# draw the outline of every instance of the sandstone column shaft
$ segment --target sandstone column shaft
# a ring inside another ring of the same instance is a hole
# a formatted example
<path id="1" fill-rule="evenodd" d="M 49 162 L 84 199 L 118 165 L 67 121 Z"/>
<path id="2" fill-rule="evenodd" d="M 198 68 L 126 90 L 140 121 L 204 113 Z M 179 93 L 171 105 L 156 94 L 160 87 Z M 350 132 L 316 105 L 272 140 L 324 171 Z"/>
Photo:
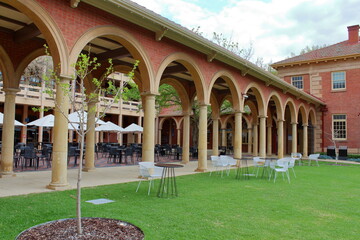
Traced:
<path id="1" fill-rule="evenodd" d="M 154 145 L 155 133 L 155 119 L 156 115 L 155 106 L 155 95 L 150 93 L 147 93 L 143 94 L 145 101 L 144 116 L 143 137 L 142 156 L 142 160 L 148 162 L 154 162 L 154 151 L 155 143 Z"/>
<path id="2" fill-rule="evenodd" d="M 260 119 L 260 131 L 259 152 L 260 157 L 266 157 L 266 116 L 261 116 Z"/>
<path id="3" fill-rule="evenodd" d="M 219 119 L 217 118 L 213 118 L 213 137 L 212 141 L 213 145 L 212 155 L 217 156 L 219 155 L 219 124 Z"/>
<path id="4" fill-rule="evenodd" d="M 277 128 L 278 134 L 278 158 L 283 158 L 284 156 L 284 125 L 284 120 L 278 120 L 278 124 Z"/>
<path id="5" fill-rule="evenodd" d="M 308 126 L 307 124 L 303 124 L 303 155 L 304 157 L 308 157 Z"/>
<path id="6" fill-rule="evenodd" d="M 198 171 L 201 172 L 206 171 L 207 167 L 207 105 L 200 105 L 199 116 L 199 128 L 198 149 L 198 168 L 194 171 Z"/>
<path id="7" fill-rule="evenodd" d="M 89 172 L 90 171 L 94 171 L 95 169 L 95 163 L 94 165 L 95 159 L 95 126 L 96 106 L 96 102 L 89 102 L 88 107 L 87 124 L 87 128 L 88 132 L 86 136 L 86 144 L 85 161 L 85 165 L 83 169 L 83 171 Z"/>
<path id="8" fill-rule="evenodd" d="M 2 131 L 2 146 L 0 170 L 0 177 L 15 176 L 13 172 L 13 166 L 14 144 L 14 131 L 15 109 L 15 104 L 16 94 L 20 89 L 12 89 L 8 88 L 4 89 L 5 95 L 4 111 L 4 115 Z"/>
<path id="9" fill-rule="evenodd" d="M 297 153 L 297 123 L 291 123 L 292 125 L 292 153 Z"/>
<path id="10" fill-rule="evenodd" d="M 191 114 L 187 113 L 185 115 L 184 113 L 183 128 L 183 140 L 182 159 L 182 163 L 186 164 L 189 163 L 190 142 L 190 115 Z M 161 131 L 159 131 L 159 134 L 161 134 Z"/>
<path id="11" fill-rule="evenodd" d="M 68 135 L 68 121 L 67 119 L 69 107 L 69 98 L 63 90 L 64 89 L 60 86 L 64 84 L 69 84 L 71 79 L 63 77 L 60 80 L 60 84 L 61 85 L 57 84 L 56 89 L 56 100 L 57 105 L 54 111 L 55 118 L 53 131 L 54 137 L 53 149 L 52 158 L 52 178 L 51 182 L 47 187 L 54 190 L 63 189 L 69 187 L 67 176 L 67 157 Z"/>
<path id="12" fill-rule="evenodd" d="M 234 158 L 241 158 L 242 156 L 242 113 L 240 112 L 236 112 L 235 115 L 235 130 L 234 143 L 233 148 L 234 146 Z"/>

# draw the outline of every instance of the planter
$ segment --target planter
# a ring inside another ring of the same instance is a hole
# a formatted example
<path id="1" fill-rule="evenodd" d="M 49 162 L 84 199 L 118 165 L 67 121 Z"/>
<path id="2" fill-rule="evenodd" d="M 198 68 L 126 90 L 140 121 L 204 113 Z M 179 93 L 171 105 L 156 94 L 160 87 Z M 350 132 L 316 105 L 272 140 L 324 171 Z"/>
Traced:
<path id="1" fill-rule="evenodd" d="M 77 234 L 77 226 L 75 217 L 68 219 L 62 219 L 39 224 L 21 232 L 16 238 L 16 240 L 64 240 L 68 239 L 91 240 L 99 239 L 116 240 L 140 240 L 144 239 L 144 234 L 141 229 L 134 225 L 117 219 L 99 218 L 82 218 L 82 223 L 83 233 L 81 236 Z"/>

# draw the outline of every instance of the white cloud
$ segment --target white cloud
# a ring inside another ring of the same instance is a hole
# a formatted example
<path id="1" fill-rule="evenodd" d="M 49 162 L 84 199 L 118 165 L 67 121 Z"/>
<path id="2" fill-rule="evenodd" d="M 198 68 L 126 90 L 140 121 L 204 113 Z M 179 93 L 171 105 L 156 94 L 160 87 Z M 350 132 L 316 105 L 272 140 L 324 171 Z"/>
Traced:
<path id="1" fill-rule="evenodd" d="M 214 3 L 219 4 L 219 0 L 206 0 L 207 5 L 200 5 L 201 1 L 195 0 L 133 0 L 136 2 L 172 20 L 181 25 L 190 29 L 199 26 L 204 35 L 210 38 L 213 32 L 222 33 L 245 48 L 247 48 L 252 41 L 255 52 L 255 57 L 263 57 L 265 62 L 281 60 L 289 56 L 291 52 L 297 53 L 303 48 L 307 46 L 329 44 L 333 44 L 347 39 L 347 31 L 346 27 L 360 22 L 353 22 L 357 15 L 358 4 L 358 0 L 242 0 L 220 1 L 225 4 L 217 13 L 212 6 Z"/>

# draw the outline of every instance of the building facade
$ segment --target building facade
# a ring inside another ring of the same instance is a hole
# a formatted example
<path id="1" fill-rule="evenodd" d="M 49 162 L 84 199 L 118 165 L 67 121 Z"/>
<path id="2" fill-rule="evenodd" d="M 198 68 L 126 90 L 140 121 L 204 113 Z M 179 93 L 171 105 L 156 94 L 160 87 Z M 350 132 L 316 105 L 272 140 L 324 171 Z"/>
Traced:
<path id="1" fill-rule="evenodd" d="M 359 30 L 359 25 L 348 26 L 348 39 L 344 41 L 288 59 L 273 64 L 272 67 L 277 70 L 280 78 L 302 90 L 320 99 L 326 103 L 326 107 L 320 108 L 318 120 L 322 122 L 322 134 L 318 136 L 322 151 L 326 152 L 326 148 L 335 144 L 338 146 L 346 146 L 349 153 L 360 154 L 360 137 L 359 133 L 360 129 L 360 96 L 358 92 L 360 85 L 360 53 Z"/>

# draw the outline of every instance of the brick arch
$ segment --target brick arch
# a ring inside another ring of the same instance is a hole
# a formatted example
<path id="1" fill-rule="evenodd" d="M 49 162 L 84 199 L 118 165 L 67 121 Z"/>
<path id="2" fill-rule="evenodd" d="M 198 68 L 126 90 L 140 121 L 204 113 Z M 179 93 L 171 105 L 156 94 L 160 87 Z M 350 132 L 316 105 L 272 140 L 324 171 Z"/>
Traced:
<path id="1" fill-rule="evenodd" d="M 302 103 L 301 103 L 298 108 L 298 114 L 297 114 L 298 116 L 300 112 L 302 116 L 302 122 L 303 124 L 307 124 L 308 122 L 308 117 L 306 108 L 304 104 Z"/>
<path id="2" fill-rule="evenodd" d="M 187 92 L 183 85 L 177 80 L 175 79 L 170 78 L 166 78 L 161 80 L 160 85 L 163 84 L 167 84 L 172 86 L 177 92 L 178 93 L 182 104 L 181 104 L 183 111 L 184 111 L 188 112 L 191 107 L 190 102 L 190 100 Z"/>
<path id="3" fill-rule="evenodd" d="M 296 104 L 294 102 L 292 98 L 289 98 L 285 101 L 283 115 L 281 117 L 283 118 L 278 120 L 284 120 L 285 116 L 286 106 L 288 105 L 290 110 L 291 120 L 291 122 L 295 122 L 294 123 L 298 121 L 298 116 L 296 108 Z"/>
<path id="4" fill-rule="evenodd" d="M 254 121 L 256 120 L 259 114 L 258 109 L 255 104 L 251 101 L 248 100 L 244 102 L 244 106 L 248 105 L 251 111 L 252 119 Z"/>
<path id="5" fill-rule="evenodd" d="M 174 120 L 174 121 L 176 124 L 177 129 L 180 128 L 181 121 L 178 121 L 175 117 L 171 116 L 167 117 L 165 117 L 161 119 L 160 118 L 159 124 L 159 128 L 162 129 L 164 123 L 167 119 L 171 119 Z"/>
<path id="6" fill-rule="evenodd" d="M 13 65 L 10 58 L 4 48 L 0 45 L 0 69 L 2 73 L 3 77 L 3 82 L 4 88 L 18 88 L 18 84 L 17 86 L 14 86 L 11 84 L 13 79 L 15 78 L 15 73 Z"/>
<path id="7" fill-rule="evenodd" d="M 206 94 L 207 89 L 206 88 L 206 84 L 204 80 L 204 78 L 201 72 L 199 67 L 193 58 L 186 54 L 184 53 L 179 52 L 168 55 L 162 62 L 160 66 L 155 79 L 156 82 L 155 85 L 157 91 L 158 89 L 162 75 L 168 65 L 173 62 L 176 61 L 180 63 L 189 71 L 191 75 L 194 80 L 198 102 L 201 104 L 208 104 L 209 102 L 208 96 Z"/>
<path id="8" fill-rule="evenodd" d="M 46 55 L 45 54 L 45 49 L 41 48 L 35 50 L 26 56 L 20 63 L 16 69 L 15 74 L 15 79 L 17 83 L 18 85 L 20 82 L 21 77 L 25 69 L 32 61 L 38 57 Z"/>
<path id="9" fill-rule="evenodd" d="M 266 115 L 266 112 L 264 100 L 265 98 L 261 88 L 257 83 L 253 83 L 253 82 L 246 87 L 244 93 L 246 94 L 249 90 L 253 90 L 254 94 L 255 94 L 256 100 L 258 107 L 258 114 L 264 116 Z M 245 101 L 244 102 L 245 104 Z"/>
<path id="10" fill-rule="evenodd" d="M 223 78 L 229 87 L 232 100 L 233 107 L 235 111 L 240 111 L 244 109 L 239 108 L 243 105 L 239 103 L 241 102 L 240 101 L 241 91 L 238 84 L 236 84 L 235 79 L 229 72 L 225 71 L 222 70 L 214 74 L 210 83 L 209 88 L 208 94 L 211 94 L 212 91 L 211 91 L 217 79 L 221 77 L 222 78 Z"/>
<path id="11" fill-rule="evenodd" d="M 274 100 L 276 106 L 276 110 L 277 116 L 278 118 L 282 116 L 284 116 L 284 108 L 282 104 L 280 95 L 276 92 L 274 91 L 272 92 L 271 92 L 266 103 L 267 109 L 268 110 L 269 110 L 269 106 L 268 106 L 272 97 L 273 101 Z"/>
<path id="12" fill-rule="evenodd" d="M 71 50 L 70 57 L 70 63 L 76 63 L 78 56 L 86 45 L 88 43 L 92 40 L 98 37 L 105 36 L 110 36 L 114 40 L 118 42 L 129 51 L 133 58 L 140 61 L 138 67 L 141 77 L 142 87 L 139 91 L 146 92 L 154 92 L 154 85 L 152 80 L 153 76 L 152 66 L 150 62 L 149 58 L 146 53 L 141 44 L 129 33 L 123 30 L 118 27 L 112 26 L 99 26 L 90 29 L 81 36 L 76 42 Z"/>
<path id="13" fill-rule="evenodd" d="M 313 126 L 316 126 L 316 121 L 317 123 L 316 118 L 316 111 L 312 106 L 310 109 L 309 107 L 308 116 L 308 120 L 310 120 Z"/>
<path id="14" fill-rule="evenodd" d="M 220 115 L 220 111 L 221 103 L 219 103 L 216 97 L 213 93 L 211 93 L 210 100 L 212 112 L 212 117 L 219 117 Z"/>
<path id="15" fill-rule="evenodd" d="M 69 75 L 69 68 L 68 49 L 64 38 L 58 26 L 54 21 L 47 11 L 44 10 L 36 1 L 22 0 L 15 1 L 11 0 L 2 0 L 7 4 L 14 7 L 29 17 L 39 29 L 43 35 L 49 47 L 49 50 L 53 58 L 54 66 L 60 66 L 60 75 Z"/>

